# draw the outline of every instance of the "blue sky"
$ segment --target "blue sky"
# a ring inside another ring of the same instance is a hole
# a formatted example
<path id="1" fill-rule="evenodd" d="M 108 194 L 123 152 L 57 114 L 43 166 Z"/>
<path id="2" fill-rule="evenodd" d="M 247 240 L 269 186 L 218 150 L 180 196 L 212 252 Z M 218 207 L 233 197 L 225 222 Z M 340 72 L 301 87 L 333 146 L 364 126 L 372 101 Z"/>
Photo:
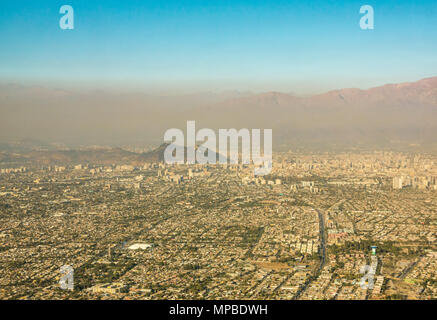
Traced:
<path id="1" fill-rule="evenodd" d="M 366 1 L 243 1 L 239 0 L 205 1 L 145 1 L 129 0 L 123 1 L 101 0 L 42 1 L 0 0 L 0 82 L 90 89 L 101 88 L 116 88 L 131 90 L 182 92 L 236 90 L 265 91 L 273 90 L 303 94 L 344 87 L 356 87 L 365 88 L 391 82 L 414 81 L 423 78 L 437 75 L 437 1 Z M 372 5 L 375 11 L 375 29 L 364 31 L 359 28 L 360 7 L 366 4 Z M 67 3 L 74 8 L 75 30 L 63 30 L 59 28 L 59 8 Z"/>

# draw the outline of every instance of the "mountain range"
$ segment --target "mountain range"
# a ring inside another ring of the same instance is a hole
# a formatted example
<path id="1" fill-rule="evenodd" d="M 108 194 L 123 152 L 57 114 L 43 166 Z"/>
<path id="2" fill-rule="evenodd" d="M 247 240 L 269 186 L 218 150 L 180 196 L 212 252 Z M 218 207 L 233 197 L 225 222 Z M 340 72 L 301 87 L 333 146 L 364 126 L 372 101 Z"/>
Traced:
<path id="1" fill-rule="evenodd" d="M 70 145 L 105 145 L 115 147 L 125 144 L 131 145 L 148 143 L 159 145 L 163 142 L 164 131 L 175 127 L 185 130 L 187 120 L 195 120 L 197 129 L 204 127 L 215 129 L 222 128 L 248 128 L 273 129 L 273 149 L 304 148 L 319 150 L 371 149 L 380 148 L 392 149 L 437 150 L 437 76 L 414 82 L 386 85 L 364 90 L 353 88 L 336 90 L 307 97 L 300 97 L 278 92 L 269 92 L 260 94 L 229 92 L 225 94 L 208 94 L 155 96 L 137 93 L 118 93 L 98 91 L 84 93 L 14 85 L 0 85 L 0 138 L 1 142 L 31 138 Z"/>

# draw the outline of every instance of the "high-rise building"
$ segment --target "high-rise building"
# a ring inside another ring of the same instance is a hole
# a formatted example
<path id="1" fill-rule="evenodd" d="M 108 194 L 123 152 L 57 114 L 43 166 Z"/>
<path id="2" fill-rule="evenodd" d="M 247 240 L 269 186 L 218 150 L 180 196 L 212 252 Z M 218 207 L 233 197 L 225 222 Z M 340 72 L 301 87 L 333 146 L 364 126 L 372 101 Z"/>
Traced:
<path id="1" fill-rule="evenodd" d="M 402 189 L 403 187 L 403 178 L 401 177 L 394 177 L 393 180 L 393 189 Z"/>

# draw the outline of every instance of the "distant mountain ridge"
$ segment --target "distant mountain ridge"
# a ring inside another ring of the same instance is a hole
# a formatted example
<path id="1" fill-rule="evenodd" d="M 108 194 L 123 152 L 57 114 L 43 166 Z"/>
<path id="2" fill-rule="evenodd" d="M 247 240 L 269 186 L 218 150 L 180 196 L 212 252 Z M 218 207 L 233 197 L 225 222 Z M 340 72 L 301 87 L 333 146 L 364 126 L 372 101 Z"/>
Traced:
<path id="1" fill-rule="evenodd" d="M 156 163 L 164 161 L 163 154 L 166 146 L 164 144 L 149 152 L 141 153 L 137 153 L 124 150 L 120 148 L 110 148 L 71 150 L 61 150 L 31 151 L 16 153 L 4 152 L 0 152 L 0 163 L 9 163 L 27 165 L 31 164 L 46 165 L 67 165 L 82 164 L 105 165 L 116 165 L 123 164 L 142 165 L 145 163 Z"/>
<path id="2" fill-rule="evenodd" d="M 160 163 L 164 162 L 164 152 L 169 144 L 164 142 L 158 147 L 148 152 L 138 153 L 125 150 L 121 148 L 84 148 L 77 150 L 24 150 L 17 152 L 0 152 L 0 165 L 9 163 L 15 166 L 20 165 L 70 165 L 81 164 L 104 165 L 113 165 L 128 164 L 141 166 L 145 163 Z M 184 151 L 185 158 L 187 153 L 187 149 L 185 146 Z M 218 160 L 218 154 L 215 154 L 216 159 Z"/>
<path id="3" fill-rule="evenodd" d="M 44 141 L 55 141 L 67 145 L 100 145 L 117 146 L 139 143 L 161 145 L 166 129 L 177 128 L 185 130 L 187 120 L 195 120 L 197 130 L 203 127 L 215 129 L 222 128 L 248 128 L 273 129 L 273 149 L 283 149 L 304 146 L 315 149 L 386 148 L 395 148 L 414 145 L 424 149 L 437 149 L 437 76 L 414 82 L 385 85 L 365 90 L 353 88 L 341 89 L 307 97 L 298 97 L 278 92 L 245 95 L 236 93 L 208 96 L 209 94 L 159 97 L 140 94 L 122 94 L 99 92 L 83 93 L 35 88 L 31 90 L 18 86 L 0 86 L 0 141 L 31 137 Z"/>

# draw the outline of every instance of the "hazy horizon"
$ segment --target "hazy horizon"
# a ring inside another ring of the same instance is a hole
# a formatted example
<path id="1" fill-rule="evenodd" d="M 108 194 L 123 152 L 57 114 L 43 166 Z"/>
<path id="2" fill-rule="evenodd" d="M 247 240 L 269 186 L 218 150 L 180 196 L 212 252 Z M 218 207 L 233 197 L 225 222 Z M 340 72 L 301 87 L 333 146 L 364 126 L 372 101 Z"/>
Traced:
<path id="1" fill-rule="evenodd" d="M 273 128 L 275 144 L 311 145 L 342 144 L 353 145 L 434 144 L 432 137 L 437 133 L 437 126 L 431 121 L 436 114 L 437 36 L 437 2 L 425 1 L 418 5 L 412 0 L 372 2 L 344 1 L 279 1 L 268 4 L 264 1 L 168 1 L 164 4 L 153 1 L 95 1 L 73 0 L 68 3 L 74 11 L 74 29 L 60 28 L 61 2 L 50 0 L 42 3 L 9 0 L 0 2 L 0 36 L 2 43 L 0 54 L 0 141 L 31 138 L 74 145 L 114 145 L 160 143 L 167 128 L 183 128 L 187 120 L 196 120 L 199 126 L 214 128 Z M 374 7 L 374 29 L 362 29 L 360 8 L 366 4 Z"/>
<path id="2" fill-rule="evenodd" d="M 170 88 L 157 90 L 156 88 L 146 86 L 134 88 L 129 88 L 115 85 L 109 86 L 84 86 L 64 83 L 52 84 L 41 81 L 37 82 L 13 81 L 0 80 L 0 86 L 7 87 L 38 88 L 57 91 L 64 91 L 69 93 L 86 94 L 90 94 L 98 92 L 112 94 L 139 94 L 155 96 L 164 96 L 168 97 L 175 96 L 216 95 L 222 95 L 224 98 L 235 95 L 244 96 L 256 95 L 275 92 L 297 97 L 307 97 L 324 94 L 334 91 L 346 89 L 352 89 L 367 90 L 387 85 L 391 85 L 411 83 L 426 79 L 437 77 L 437 72 L 434 74 L 431 73 L 427 76 L 416 78 L 407 78 L 400 81 L 379 81 L 376 79 L 370 84 L 366 86 L 337 86 L 333 84 L 323 89 L 314 90 L 306 92 L 300 92 L 290 83 L 290 87 L 283 90 L 277 87 L 273 87 L 269 89 L 250 90 L 237 87 L 225 89 L 209 89 L 195 88 L 188 90 L 175 89 Z"/>
<path id="3" fill-rule="evenodd" d="M 274 148 L 308 147 L 317 148 L 392 148 L 396 149 L 413 146 L 428 150 L 436 150 L 435 136 L 437 128 L 434 120 L 437 116 L 437 76 L 413 82 L 385 85 L 364 90 L 347 88 L 304 97 L 298 97 L 278 92 L 256 94 L 231 91 L 220 93 L 205 93 L 181 95 L 154 95 L 139 93 L 100 91 L 81 92 L 57 90 L 41 87 L 29 87 L 17 85 L 0 86 L 0 98 L 3 116 L 1 120 L 0 141 L 7 141 L 33 138 L 41 141 L 62 143 L 70 146 L 85 145 L 101 145 L 114 146 L 133 145 L 140 146 L 162 144 L 165 130 L 172 128 L 185 129 L 187 120 L 195 120 L 199 128 L 273 128 Z"/>

